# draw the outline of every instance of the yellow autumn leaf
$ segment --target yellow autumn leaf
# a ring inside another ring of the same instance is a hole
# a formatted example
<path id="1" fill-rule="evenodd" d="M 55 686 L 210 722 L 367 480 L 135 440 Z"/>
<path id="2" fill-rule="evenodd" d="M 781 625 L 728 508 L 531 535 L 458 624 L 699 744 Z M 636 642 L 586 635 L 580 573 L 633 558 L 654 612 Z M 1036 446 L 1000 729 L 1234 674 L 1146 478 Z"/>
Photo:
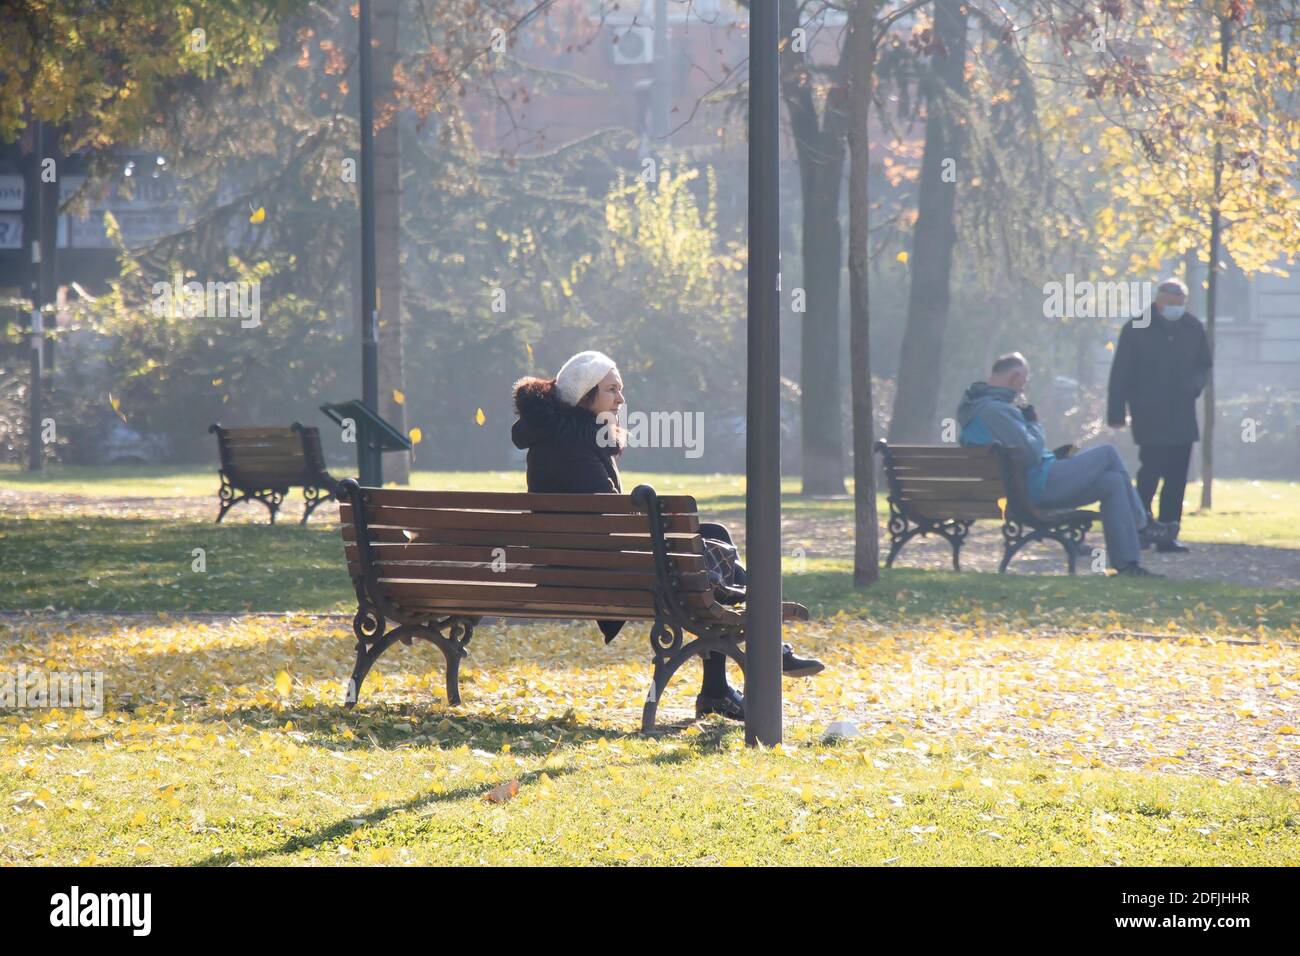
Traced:
<path id="1" fill-rule="evenodd" d="M 404 393 L 397 389 L 393 389 L 393 399 L 396 404 L 400 405 L 404 404 L 405 398 Z"/>
<path id="2" fill-rule="evenodd" d="M 909 254 L 905 251 L 900 251 L 896 257 L 896 261 L 903 264 L 907 264 L 909 260 Z"/>
<path id="3" fill-rule="evenodd" d="M 131 819 L 130 824 L 134 827 L 143 826 L 147 821 L 147 814 L 142 810 L 135 813 Z"/>
<path id="4" fill-rule="evenodd" d="M 1004 522 L 1006 517 L 1007 502 L 1007 498 L 1003 497 L 997 498 L 997 504 L 1002 515 Z"/>
<path id="5" fill-rule="evenodd" d="M 525 347 L 528 358 L 530 362 L 533 360 L 533 351 L 532 347 L 529 343 L 525 343 Z"/>
<path id="6" fill-rule="evenodd" d="M 264 207 L 260 206 L 249 216 L 249 222 L 255 224 L 262 223 L 266 217 L 266 212 Z"/>
<path id="7" fill-rule="evenodd" d="M 413 445 L 418 445 L 422 440 L 422 430 L 418 427 L 412 427 L 408 432 L 408 437 Z"/>
<path id="8" fill-rule="evenodd" d="M 282 670 L 276 675 L 275 682 L 276 691 L 283 697 L 287 697 L 290 693 L 292 688 L 292 681 L 290 676 L 286 671 Z"/>
<path id="9" fill-rule="evenodd" d="M 476 410 L 475 420 L 478 425 L 481 426 L 485 424 L 486 418 L 485 414 L 481 407 Z"/>

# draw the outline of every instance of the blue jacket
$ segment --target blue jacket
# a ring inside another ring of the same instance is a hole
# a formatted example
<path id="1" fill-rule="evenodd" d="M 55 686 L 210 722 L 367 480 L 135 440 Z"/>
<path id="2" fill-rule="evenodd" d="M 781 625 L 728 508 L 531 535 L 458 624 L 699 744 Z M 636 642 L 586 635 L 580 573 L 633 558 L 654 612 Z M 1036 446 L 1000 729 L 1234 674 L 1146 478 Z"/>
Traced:
<path id="1" fill-rule="evenodd" d="M 1041 422 L 1027 422 L 1022 412 L 1013 402 L 1017 394 L 1009 388 L 991 386 L 984 382 L 976 382 L 968 388 L 958 408 L 957 419 L 962 428 L 959 441 L 965 446 L 981 446 L 998 443 L 1009 449 L 1015 461 L 1025 469 L 1027 488 L 1032 499 L 1036 501 L 1041 498 L 1055 454 L 1045 449 L 1045 434 Z"/>

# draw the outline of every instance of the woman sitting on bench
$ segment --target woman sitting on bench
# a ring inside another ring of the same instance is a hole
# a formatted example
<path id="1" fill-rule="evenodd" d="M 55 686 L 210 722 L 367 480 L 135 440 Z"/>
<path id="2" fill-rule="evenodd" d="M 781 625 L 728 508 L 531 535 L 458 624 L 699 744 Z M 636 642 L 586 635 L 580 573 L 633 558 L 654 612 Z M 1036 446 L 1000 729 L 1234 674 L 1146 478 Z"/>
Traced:
<path id="1" fill-rule="evenodd" d="M 568 359 L 554 379 L 525 377 L 514 384 L 514 402 L 519 417 L 511 429 L 514 446 L 527 450 L 527 488 L 530 493 L 622 493 L 617 460 L 627 443 L 616 422 L 617 410 L 624 404 L 622 379 L 613 360 L 599 351 L 584 351 Z M 719 599 L 728 604 L 744 600 L 745 573 L 726 527 L 715 523 L 700 523 L 708 569 Z M 715 712 L 734 720 L 744 720 L 743 695 L 726 683 L 724 655 L 714 653 L 703 657 L 703 682 L 695 703 L 697 716 Z M 787 676 L 809 676 L 825 669 L 820 661 L 795 655 L 789 643 L 783 649 L 783 673 Z M 616 636 L 625 622 L 598 621 L 607 642 Z M 805 620 L 808 612 L 800 606 L 796 609 Z"/>

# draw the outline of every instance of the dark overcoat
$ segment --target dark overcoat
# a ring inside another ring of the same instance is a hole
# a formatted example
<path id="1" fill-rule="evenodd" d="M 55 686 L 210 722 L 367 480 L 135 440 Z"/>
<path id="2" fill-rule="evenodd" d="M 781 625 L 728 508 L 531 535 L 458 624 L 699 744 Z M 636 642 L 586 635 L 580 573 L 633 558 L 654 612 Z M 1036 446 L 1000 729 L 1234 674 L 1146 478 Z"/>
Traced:
<path id="1" fill-rule="evenodd" d="M 622 493 L 617 459 L 622 449 L 615 443 L 597 441 L 602 427 L 593 413 L 584 408 L 567 404 L 559 398 L 553 380 L 526 377 L 515 384 L 514 404 L 519 418 L 513 423 L 511 436 L 515 447 L 527 450 L 527 490 L 531 493 L 569 493 L 573 494 Z M 608 643 L 624 625 L 623 621 L 597 621 Z"/>
<path id="2" fill-rule="evenodd" d="M 1113 427 L 1124 427 L 1126 411 L 1131 418 L 1133 438 L 1137 445 L 1184 445 L 1196 442 L 1200 438 L 1195 404 L 1206 384 L 1211 366 L 1211 355 L 1205 331 L 1199 319 L 1187 313 L 1176 320 L 1165 319 L 1153 305 L 1147 314 L 1150 324 L 1140 328 L 1137 319 L 1130 320 L 1122 329 L 1115 352 L 1109 380 L 1107 421 Z"/>

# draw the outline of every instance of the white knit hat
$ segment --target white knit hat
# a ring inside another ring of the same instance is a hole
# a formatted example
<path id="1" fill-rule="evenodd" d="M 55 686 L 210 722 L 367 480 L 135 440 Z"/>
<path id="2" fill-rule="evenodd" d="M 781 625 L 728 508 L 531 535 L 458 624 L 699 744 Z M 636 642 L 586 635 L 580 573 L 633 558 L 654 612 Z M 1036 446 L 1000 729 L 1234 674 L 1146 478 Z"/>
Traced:
<path id="1" fill-rule="evenodd" d="M 559 398 L 567 404 L 576 406 L 591 389 L 597 386 L 616 365 L 610 357 L 598 351 L 583 351 L 573 356 L 564 363 L 556 377 L 556 387 Z"/>

